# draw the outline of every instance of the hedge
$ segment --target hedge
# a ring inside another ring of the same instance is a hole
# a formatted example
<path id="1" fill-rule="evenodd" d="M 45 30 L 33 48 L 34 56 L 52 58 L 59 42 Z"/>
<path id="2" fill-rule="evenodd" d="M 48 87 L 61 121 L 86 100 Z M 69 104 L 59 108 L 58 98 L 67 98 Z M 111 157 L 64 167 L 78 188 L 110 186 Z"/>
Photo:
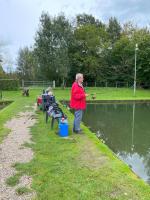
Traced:
<path id="1" fill-rule="evenodd" d="M 13 79 L 0 79 L 0 90 L 18 90 L 19 88 L 19 80 Z"/>

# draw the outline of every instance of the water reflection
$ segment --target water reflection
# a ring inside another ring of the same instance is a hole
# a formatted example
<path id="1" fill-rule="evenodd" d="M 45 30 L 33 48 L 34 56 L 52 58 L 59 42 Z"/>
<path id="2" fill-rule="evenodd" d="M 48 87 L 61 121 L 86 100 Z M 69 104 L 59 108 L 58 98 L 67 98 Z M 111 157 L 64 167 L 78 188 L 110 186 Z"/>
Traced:
<path id="1" fill-rule="evenodd" d="M 121 159 L 127 163 L 137 175 L 144 179 L 144 180 L 149 182 L 150 178 L 150 119 L 150 104 L 136 104 L 135 103 L 131 104 L 89 104 L 82 120 L 89 126 L 90 126 L 93 131 L 97 132 L 98 137 L 102 138 L 106 143 L 119 157 Z"/>
<path id="2" fill-rule="evenodd" d="M 132 140 L 131 151 L 135 150 L 134 149 L 134 140 L 133 142 L 134 138 L 134 131 L 135 117 L 135 103 L 133 103 L 133 112 L 132 125 Z"/>

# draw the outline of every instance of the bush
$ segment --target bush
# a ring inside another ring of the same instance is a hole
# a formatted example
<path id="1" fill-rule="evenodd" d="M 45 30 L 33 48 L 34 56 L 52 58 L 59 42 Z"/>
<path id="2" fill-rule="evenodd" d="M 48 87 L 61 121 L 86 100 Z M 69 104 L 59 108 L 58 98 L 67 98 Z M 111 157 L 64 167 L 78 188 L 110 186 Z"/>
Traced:
<path id="1" fill-rule="evenodd" d="M 19 88 L 19 80 L 13 79 L 0 79 L 0 90 L 18 90 Z"/>

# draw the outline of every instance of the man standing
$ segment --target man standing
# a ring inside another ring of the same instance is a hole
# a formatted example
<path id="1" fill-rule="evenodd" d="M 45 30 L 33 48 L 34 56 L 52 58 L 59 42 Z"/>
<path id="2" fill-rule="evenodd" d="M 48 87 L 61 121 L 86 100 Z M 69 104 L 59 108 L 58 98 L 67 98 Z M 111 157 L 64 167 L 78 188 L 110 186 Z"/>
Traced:
<path id="1" fill-rule="evenodd" d="M 82 119 L 83 111 L 84 109 L 85 111 L 86 105 L 86 97 L 89 95 L 85 93 L 82 83 L 83 83 L 83 74 L 79 73 L 77 74 L 76 75 L 76 81 L 73 83 L 71 93 L 70 107 L 75 110 L 75 115 L 73 127 L 73 132 L 78 133 L 80 133 L 81 132 L 80 125 Z"/>

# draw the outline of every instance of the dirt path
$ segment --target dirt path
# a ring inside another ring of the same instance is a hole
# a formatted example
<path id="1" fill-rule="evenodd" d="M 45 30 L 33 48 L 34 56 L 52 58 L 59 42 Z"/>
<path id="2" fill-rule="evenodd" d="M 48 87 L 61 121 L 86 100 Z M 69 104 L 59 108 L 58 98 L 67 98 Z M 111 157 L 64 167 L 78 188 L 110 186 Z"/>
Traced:
<path id="1" fill-rule="evenodd" d="M 29 162 L 33 157 L 33 153 L 31 149 L 23 146 L 24 142 L 31 142 L 31 138 L 30 131 L 29 127 L 33 126 L 35 122 L 35 120 L 33 117 L 34 112 L 25 112 L 23 113 L 19 113 L 19 115 L 6 123 L 6 127 L 10 129 L 11 129 L 11 131 L 9 135 L 5 138 L 2 144 L 0 144 L 0 200 L 26 200 L 33 199 L 31 198 L 35 195 L 34 191 L 33 193 L 25 194 L 20 196 L 16 193 L 16 189 L 19 187 L 25 187 L 30 188 L 32 181 L 31 177 L 25 176 L 21 177 L 19 185 L 18 185 L 14 187 L 10 187 L 6 184 L 6 180 L 10 177 L 16 174 L 16 170 L 11 166 L 15 163 L 22 163 Z"/>

